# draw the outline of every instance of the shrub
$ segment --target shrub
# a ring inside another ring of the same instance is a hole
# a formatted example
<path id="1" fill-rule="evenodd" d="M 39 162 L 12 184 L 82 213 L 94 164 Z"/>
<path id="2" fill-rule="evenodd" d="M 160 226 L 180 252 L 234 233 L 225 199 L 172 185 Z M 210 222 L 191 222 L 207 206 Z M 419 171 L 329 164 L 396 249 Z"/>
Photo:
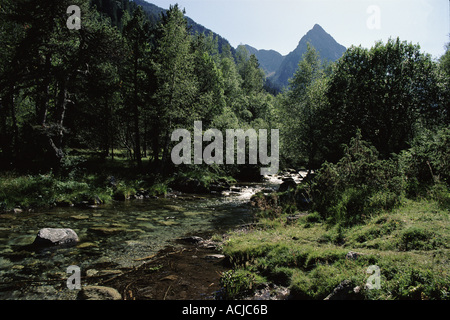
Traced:
<path id="1" fill-rule="evenodd" d="M 410 149 L 403 151 L 400 155 L 400 163 L 409 179 L 411 184 L 411 188 L 417 187 L 417 184 L 432 184 L 438 181 L 446 183 L 450 183 L 450 128 L 443 128 L 435 132 L 425 130 L 415 138 Z"/>
<path id="2" fill-rule="evenodd" d="M 313 200 L 313 208 L 319 212 L 322 217 L 334 222 L 341 222 L 347 224 L 352 224 L 360 221 L 366 216 L 379 211 L 392 209 L 400 203 L 405 189 L 405 180 L 399 169 L 396 161 L 392 159 L 386 160 L 381 160 L 376 149 L 367 142 L 362 140 L 361 134 L 358 132 L 357 136 L 351 140 L 349 145 L 345 147 L 345 155 L 337 164 L 325 163 L 319 171 L 312 188 Z"/>
<path id="3" fill-rule="evenodd" d="M 419 227 L 414 226 L 407 229 L 402 232 L 399 243 L 399 249 L 407 251 L 410 250 L 431 250 L 435 249 L 440 246 L 440 242 L 437 238 L 434 233 L 426 229 Z"/>
<path id="4" fill-rule="evenodd" d="M 392 296 L 398 299 L 429 300 L 449 300 L 450 297 L 448 285 L 450 281 L 450 277 L 431 270 L 421 270 L 410 266 L 409 268 L 397 269 L 391 281 L 387 282 L 386 288 Z"/>
<path id="5" fill-rule="evenodd" d="M 445 209 L 450 209 L 450 190 L 447 185 L 441 182 L 437 182 L 437 183 L 430 187 L 428 191 L 428 196 L 432 199 L 438 202 L 441 207 Z"/>

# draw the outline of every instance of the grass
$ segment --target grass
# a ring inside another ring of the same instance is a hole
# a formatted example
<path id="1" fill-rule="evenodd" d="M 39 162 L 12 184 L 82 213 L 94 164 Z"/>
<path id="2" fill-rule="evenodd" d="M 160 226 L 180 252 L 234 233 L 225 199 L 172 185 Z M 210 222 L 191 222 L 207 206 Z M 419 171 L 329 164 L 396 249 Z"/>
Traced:
<path id="1" fill-rule="evenodd" d="M 169 186 L 175 188 L 184 187 L 187 192 L 198 191 L 209 192 L 210 184 L 227 184 L 235 182 L 233 178 L 223 175 L 218 169 L 212 172 L 204 168 L 191 167 L 185 172 L 181 172 L 164 178 L 158 171 L 154 168 L 150 168 L 150 162 L 148 158 L 143 159 L 143 171 L 138 170 L 134 162 L 126 158 L 124 151 L 117 151 L 115 159 L 105 159 L 97 152 L 86 150 L 72 149 L 64 159 L 57 175 L 51 172 L 43 174 L 34 172 L 29 174 L 12 172 L 0 172 L 0 213 L 20 209 L 26 210 L 47 208 L 59 205 L 69 205 L 86 204 L 95 205 L 109 202 L 113 200 L 122 201 L 143 195 L 148 196 L 158 196 L 167 194 L 170 190 Z"/>
<path id="2" fill-rule="evenodd" d="M 265 283 L 287 286 L 296 298 L 309 299 L 325 299 L 343 280 L 349 280 L 354 287 L 364 288 L 360 292 L 363 299 L 450 299 L 450 228 L 449 211 L 442 208 L 437 201 L 417 201 L 407 200 L 400 208 L 366 218 L 363 224 L 351 226 L 331 225 L 320 220 L 315 212 L 302 216 L 293 224 L 288 222 L 287 215 L 282 214 L 275 218 L 261 218 L 258 227 L 252 230 L 232 232 L 223 246 L 223 252 L 233 264 L 235 274 L 247 274 L 246 280 L 257 279 L 250 288 L 255 288 L 258 284 Z M 368 290 L 364 289 L 370 275 L 366 271 L 370 265 L 378 265 L 381 270 L 381 289 Z M 239 297 L 240 293 L 235 291 L 241 286 L 248 295 L 250 286 L 235 284 L 241 278 L 237 277 L 227 282 L 234 284 L 229 296 Z M 357 259 L 350 259 L 345 256 L 351 251 L 359 253 Z"/>
<path id="3" fill-rule="evenodd" d="M 64 206 L 82 204 L 90 204 L 90 205 L 107 203 L 113 200 L 124 200 L 129 199 L 140 193 L 152 196 L 164 194 L 168 192 L 167 182 L 163 181 L 157 181 L 146 175 L 138 173 L 130 161 L 120 159 L 112 160 L 103 160 L 93 156 L 89 158 L 79 151 L 76 156 L 67 157 L 58 175 L 51 172 L 43 174 L 34 173 L 30 174 L 11 172 L 0 173 L 0 213 L 18 208 L 26 210 L 47 208 L 60 205 Z"/>
<path id="4" fill-rule="evenodd" d="M 103 188 L 91 181 L 93 177 L 86 177 L 81 180 L 74 180 L 57 178 L 51 174 L 41 175 L 35 175 L 17 176 L 9 174 L 3 174 L 0 178 L 0 211 L 8 211 L 15 208 L 28 209 L 34 209 L 50 207 L 57 205 L 69 205 L 81 203 L 98 204 L 104 203 L 110 201 L 112 197 L 112 190 L 107 188 Z"/>

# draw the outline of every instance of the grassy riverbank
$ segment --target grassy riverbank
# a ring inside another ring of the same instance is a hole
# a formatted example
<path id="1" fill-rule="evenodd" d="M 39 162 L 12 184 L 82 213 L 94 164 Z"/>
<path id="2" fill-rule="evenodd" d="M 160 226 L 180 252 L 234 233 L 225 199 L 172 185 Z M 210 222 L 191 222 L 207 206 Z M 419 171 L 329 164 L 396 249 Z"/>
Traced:
<path id="1" fill-rule="evenodd" d="M 223 280 L 231 297 L 241 297 L 250 293 L 260 286 L 267 283 L 289 287 L 293 297 L 307 299 L 324 299 L 340 284 L 346 280 L 350 281 L 346 294 L 346 298 L 385 299 L 450 299 L 450 223 L 448 210 L 442 209 L 437 202 L 424 200 L 420 201 L 407 200 L 400 208 L 369 217 L 365 223 L 348 227 L 326 223 L 316 213 L 307 213 L 295 216 L 283 214 L 270 218 L 261 218 L 258 225 L 251 229 L 232 232 L 222 248 L 233 264 L 233 270 L 224 275 Z M 378 265 L 381 273 L 381 289 L 368 290 L 364 289 L 370 276 L 366 271 L 370 265 Z M 361 289 L 358 294 L 351 290 L 356 287 Z"/>
<path id="2" fill-rule="evenodd" d="M 162 196 L 173 190 L 183 191 L 195 193 L 209 193 L 212 187 L 219 188 L 228 186 L 236 181 L 222 172 L 216 172 L 194 168 L 168 174 L 164 177 L 150 167 L 149 161 L 144 159 L 143 165 L 147 168 L 139 171 L 132 161 L 119 157 L 114 160 L 100 158 L 94 154 L 68 157 L 65 166 L 57 172 L 48 171 L 44 173 L 28 171 L 14 171 L 0 172 L 0 212 L 19 212 L 31 210 L 39 210 L 59 206 L 73 206 L 100 205 L 116 200 L 120 201 L 139 198 Z"/>
<path id="3" fill-rule="evenodd" d="M 356 298 L 375 299 L 450 299 L 450 190 L 448 186 L 448 138 L 442 139 L 428 148 L 416 147 L 389 159 L 383 159 L 372 146 L 357 136 L 345 148 L 345 156 L 337 164 L 325 163 L 318 171 L 315 177 L 285 192 L 255 195 L 251 201 L 260 209 L 258 223 L 251 229 L 232 232 L 222 248 L 233 264 L 233 270 L 224 275 L 223 282 L 231 298 L 249 294 L 261 285 L 266 283 L 289 287 L 293 297 L 304 299 L 324 299 L 339 287 L 337 294 L 346 299 Z M 365 290 L 367 282 L 373 278 L 366 270 L 371 266 L 379 266 L 381 289 Z"/>

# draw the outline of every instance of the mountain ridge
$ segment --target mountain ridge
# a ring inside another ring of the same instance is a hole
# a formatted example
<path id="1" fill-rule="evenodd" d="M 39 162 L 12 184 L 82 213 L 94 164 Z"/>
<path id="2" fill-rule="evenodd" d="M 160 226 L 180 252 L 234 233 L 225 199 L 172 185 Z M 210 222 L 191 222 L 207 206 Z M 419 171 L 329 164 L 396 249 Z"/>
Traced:
<path id="1" fill-rule="evenodd" d="M 322 60 L 334 62 L 341 57 L 346 50 L 346 48 L 340 44 L 317 23 L 300 40 L 296 48 L 288 54 L 284 56 L 275 50 L 265 49 L 259 50 L 247 44 L 244 46 L 250 54 L 255 54 L 270 84 L 280 89 L 289 85 L 289 80 L 294 74 L 303 55 L 306 51 L 309 42 L 319 53 Z M 193 32 L 197 32 L 207 34 L 212 32 L 213 36 L 218 38 L 219 52 L 222 52 L 223 46 L 228 46 L 234 56 L 236 49 L 223 37 L 186 16 L 187 21 Z M 141 5 L 151 20 L 157 21 L 161 13 L 168 11 L 144 0 L 132 0 L 137 5 Z"/>
<path id="2" fill-rule="evenodd" d="M 288 80 L 293 76 L 304 53 L 306 52 L 308 43 L 316 49 L 320 55 L 321 59 L 333 62 L 340 58 L 346 50 L 346 48 L 340 44 L 318 24 L 315 24 L 313 28 L 306 33 L 300 40 L 296 48 L 285 57 L 272 79 L 272 81 L 282 86 L 288 85 Z"/>
<path id="3" fill-rule="evenodd" d="M 333 62 L 340 58 L 346 50 L 346 48 L 340 44 L 318 24 L 315 24 L 312 29 L 307 32 L 300 40 L 296 48 L 288 54 L 284 56 L 274 50 L 259 50 L 247 44 L 244 45 L 250 54 L 254 54 L 260 63 L 261 68 L 265 71 L 267 77 L 272 84 L 281 88 L 287 86 L 289 82 L 288 80 L 293 76 L 303 55 L 306 51 L 309 42 L 319 53 L 322 60 L 331 61 Z"/>
<path id="4" fill-rule="evenodd" d="M 207 36 L 212 31 L 213 36 L 218 38 L 219 53 L 220 51 L 221 53 L 224 46 L 228 46 L 233 54 L 235 53 L 235 49 L 229 42 L 229 41 L 213 31 L 196 22 L 188 16 L 185 16 L 192 33 L 198 32 L 199 33 L 203 33 Z M 132 0 L 135 4 L 141 6 L 147 14 L 150 20 L 154 22 L 158 20 L 161 13 L 165 13 L 167 10 L 160 7 L 150 2 L 142 0 Z"/>
<path id="5" fill-rule="evenodd" d="M 281 64 L 285 57 L 280 53 L 275 50 L 257 49 L 247 44 L 244 45 L 244 46 L 250 54 L 254 54 L 257 58 L 260 64 L 260 66 L 265 72 L 267 76 L 276 72 Z"/>

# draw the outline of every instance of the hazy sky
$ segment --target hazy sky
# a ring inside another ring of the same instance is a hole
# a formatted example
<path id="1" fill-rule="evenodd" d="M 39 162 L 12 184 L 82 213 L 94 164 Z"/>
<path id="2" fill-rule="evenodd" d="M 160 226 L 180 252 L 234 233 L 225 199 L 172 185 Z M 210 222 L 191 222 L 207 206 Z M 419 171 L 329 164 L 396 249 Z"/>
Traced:
<path id="1" fill-rule="evenodd" d="M 172 4 L 178 3 L 179 7 L 186 9 L 186 15 L 207 28 L 212 30 L 225 38 L 235 47 L 240 44 L 248 44 L 258 49 L 273 49 L 285 55 L 295 49 L 301 37 L 317 23 L 321 26 L 341 44 L 347 47 L 354 45 L 370 48 L 378 40 L 385 42 L 391 37 L 414 43 L 419 43 L 423 51 L 430 53 L 435 57 L 441 56 L 445 52 L 444 45 L 449 42 L 450 26 L 449 0 L 145 0 L 166 9 Z"/>

